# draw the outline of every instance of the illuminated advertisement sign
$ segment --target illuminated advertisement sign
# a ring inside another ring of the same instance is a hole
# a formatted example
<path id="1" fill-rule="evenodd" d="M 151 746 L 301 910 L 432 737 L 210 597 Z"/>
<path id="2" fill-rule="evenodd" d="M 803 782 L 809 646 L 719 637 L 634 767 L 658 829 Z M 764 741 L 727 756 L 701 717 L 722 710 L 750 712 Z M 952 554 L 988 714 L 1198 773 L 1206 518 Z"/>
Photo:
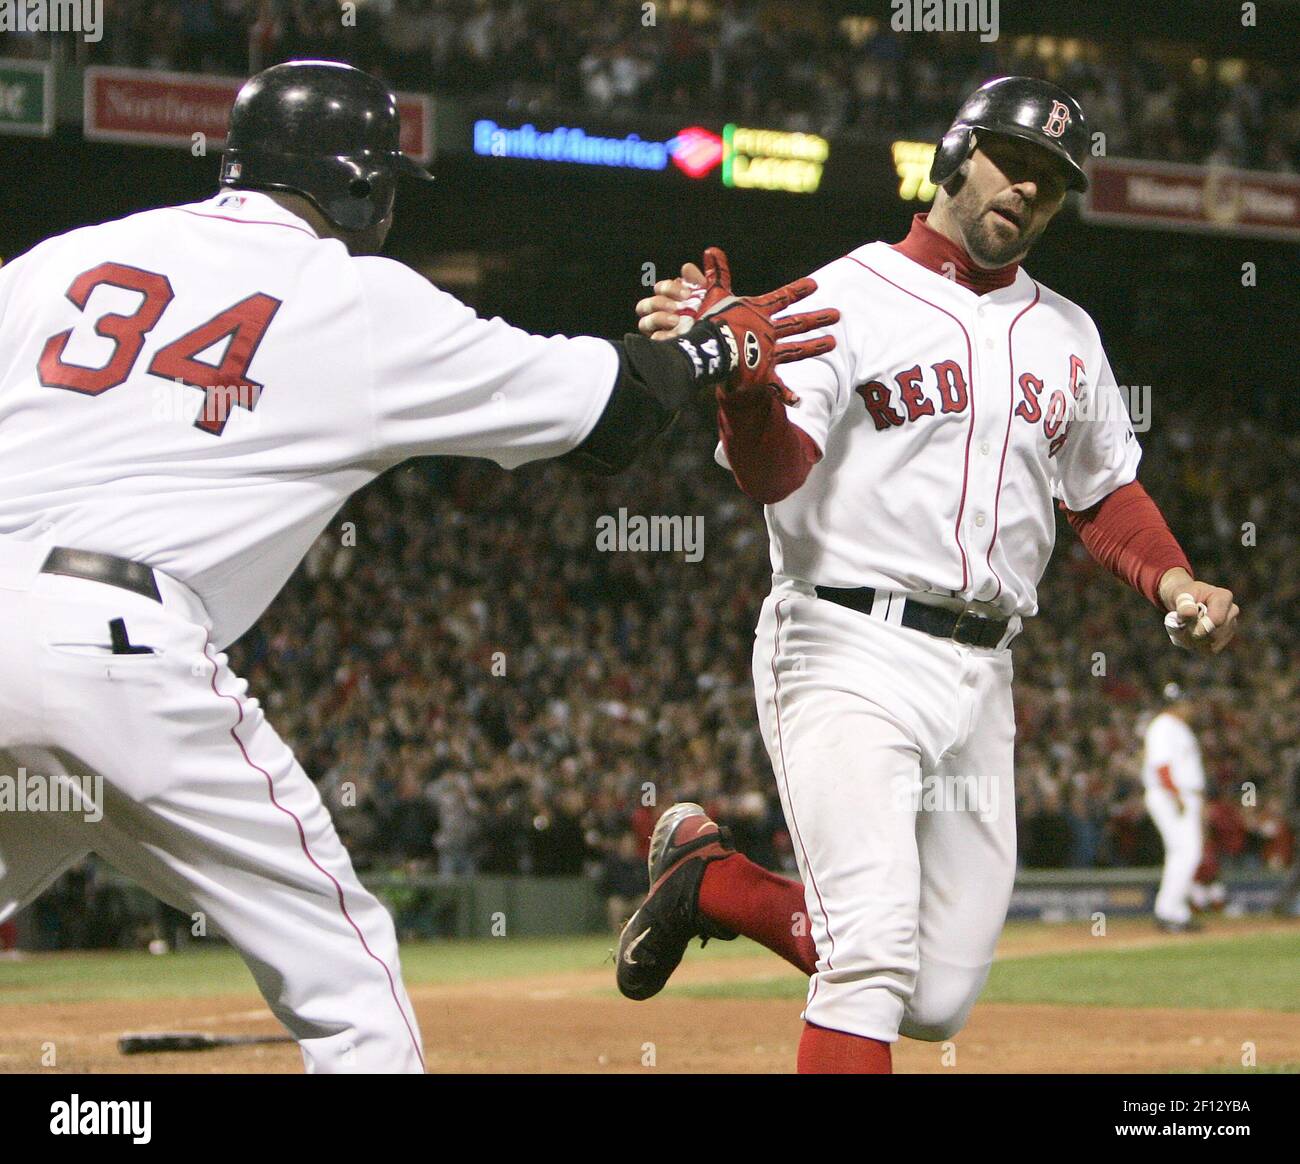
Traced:
<path id="1" fill-rule="evenodd" d="M 685 127 L 668 140 L 647 140 L 634 133 L 619 137 L 603 136 L 569 125 L 542 131 L 529 122 L 517 127 L 503 126 L 490 119 L 478 119 L 473 126 L 473 151 L 480 156 L 660 171 L 672 165 L 694 180 L 701 180 L 720 165 L 724 186 L 800 192 L 817 190 L 830 145 L 817 135 L 754 129 L 728 124 L 721 135 L 699 126 Z"/>
<path id="2" fill-rule="evenodd" d="M 818 188 L 829 151 L 829 142 L 815 134 L 758 129 L 729 124 L 723 130 L 722 180 L 725 186 L 803 193 L 813 192 Z"/>
<path id="3" fill-rule="evenodd" d="M 645 140 L 635 133 L 616 138 L 592 134 L 579 127 L 561 126 L 541 132 L 530 122 L 516 128 L 504 127 L 489 119 L 480 119 L 474 123 L 473 152 L 482 156 L 517 158 L 536 161 L 558 162 L 663 171 L 671 162 L 692 178 L 700 178 L 721 161 L 722 144 L 717 135 L 698 126 L 686 128 L 667 141 Z"/>
<path id="4" fill-rule="evenodd" d="M 910 141 L 895 141 L 891 148 L 893 163 L 899 179 L 899 196 L 904 200 L 918 200 L 928 202 L 934 198 L 936 188 L 928 179 L 936 148 L 935 144 Z"/>

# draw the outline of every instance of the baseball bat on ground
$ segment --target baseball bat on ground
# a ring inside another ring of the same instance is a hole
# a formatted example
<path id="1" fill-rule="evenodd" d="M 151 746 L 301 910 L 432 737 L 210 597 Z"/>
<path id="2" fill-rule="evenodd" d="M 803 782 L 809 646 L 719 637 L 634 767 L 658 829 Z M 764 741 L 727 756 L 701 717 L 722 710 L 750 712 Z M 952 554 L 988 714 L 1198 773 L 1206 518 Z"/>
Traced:
<path id="1" fill-rule="evenodd" d="M 151 1053 L 210 1050 L 221 1047 L 272 1044 L 292 1043 L 296 1041 L 292 1035 L 217 1035 L 199 1032 L 158 1032 L 125 1034 L 118 1038 L 118 1050 L 124 1055 Z"/>

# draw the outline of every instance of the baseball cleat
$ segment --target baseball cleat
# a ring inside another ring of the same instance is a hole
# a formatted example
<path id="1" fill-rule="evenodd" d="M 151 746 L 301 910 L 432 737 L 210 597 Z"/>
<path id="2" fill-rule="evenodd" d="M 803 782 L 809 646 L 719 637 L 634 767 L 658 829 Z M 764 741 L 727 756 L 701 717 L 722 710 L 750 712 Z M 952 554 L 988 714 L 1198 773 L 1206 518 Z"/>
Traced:
<path id="1" fill-rule="evenodd" d="M 692 938 L 731 940 L 738 936 L 701 916 L 698 910 L 699 889 L 707 864 L 735 853 L 728 831 L 713 822 L 699 805 L 685 802 L 673 805 L 660 817 L 652 835 L 648 862 L 650 889 L 646 898 L 621 931 L 617 954 L 617 986 L 628 999 L 645 1000 L 658 993 L 678 966 Z"/>
<path id="2" fill-rule="evenodd" d="M 1159 918 L 1155 918 L 1156 929 L 1166 933 L 1181 934 L 1190 934 L 1199 933 L 1204 930 L 1203 924 L 1194 919 L 1183 922 L 1174 922 Z"/>

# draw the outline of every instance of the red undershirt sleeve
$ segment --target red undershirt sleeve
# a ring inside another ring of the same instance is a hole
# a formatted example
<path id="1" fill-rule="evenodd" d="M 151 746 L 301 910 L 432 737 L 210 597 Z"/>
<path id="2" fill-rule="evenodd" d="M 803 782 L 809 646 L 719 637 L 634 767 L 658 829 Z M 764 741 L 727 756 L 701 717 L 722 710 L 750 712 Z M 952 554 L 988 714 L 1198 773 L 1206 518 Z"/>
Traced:
<path id="1" fill-rule="evenodd" d="M 746 495 L 763 504 L 773 504 L 787 497 L 803 484 L 813 466 L 821 459 L 822 453 L 810 436 L 790 421 L 784 405 L 772 392 L 765 391 L 719 394 L 718 418 L 720 439 L 738 485 Z"/>
<path id="2" fill-rule="evenodd" d="M 1158 583 L 1168 570 L 1180 567 L 1192 573 L 1187 557 L 1167 525 L 1158 507 L 1140 483 L 1134 481 L 1115 490 L 1096 505 L 1083 512 L 1072 511 L 1061 504 L 1068 520 L 1093 558 L 1109 571 L 1160 607 Z"/>

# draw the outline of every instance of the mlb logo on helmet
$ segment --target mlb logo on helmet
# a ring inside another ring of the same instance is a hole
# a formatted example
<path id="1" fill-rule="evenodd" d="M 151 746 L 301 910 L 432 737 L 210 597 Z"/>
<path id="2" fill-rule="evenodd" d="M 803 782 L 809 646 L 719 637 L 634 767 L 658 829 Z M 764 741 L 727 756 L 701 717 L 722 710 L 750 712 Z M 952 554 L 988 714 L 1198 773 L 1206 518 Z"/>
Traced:
<path id="1" fill-rule="evenodd" d="M 1045 124 L 1041 127 L 1043 132 L 1050 137 L 1057 138 L 1062 137 L 1069 125 L 1071 120 L 1069 108 L 1063 102 L 1056 100 L 1053 104 Z"/>

